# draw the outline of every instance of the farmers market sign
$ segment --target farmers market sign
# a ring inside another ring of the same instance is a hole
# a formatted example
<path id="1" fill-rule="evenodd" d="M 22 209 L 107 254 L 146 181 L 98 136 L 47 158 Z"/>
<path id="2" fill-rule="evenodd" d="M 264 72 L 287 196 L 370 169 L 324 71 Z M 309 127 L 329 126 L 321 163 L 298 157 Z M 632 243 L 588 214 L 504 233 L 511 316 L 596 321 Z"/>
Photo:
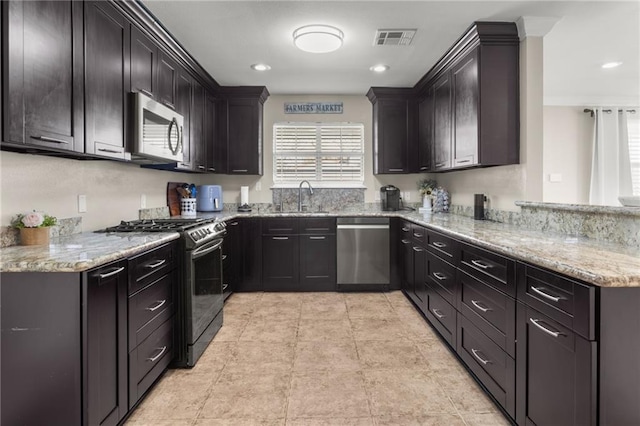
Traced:
<path id="1" fill-rule="evenodd" d="M 343 102 L 302 102 L 300 103 L 284 103 L 284 110 L 285 114 L 343 114 Z"/>

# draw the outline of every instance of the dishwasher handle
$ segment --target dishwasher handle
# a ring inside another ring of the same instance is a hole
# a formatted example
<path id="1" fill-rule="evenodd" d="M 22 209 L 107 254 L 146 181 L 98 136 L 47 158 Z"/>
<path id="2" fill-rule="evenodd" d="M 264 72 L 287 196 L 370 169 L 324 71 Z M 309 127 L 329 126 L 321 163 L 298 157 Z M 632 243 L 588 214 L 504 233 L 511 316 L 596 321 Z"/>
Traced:
<path id="1" fill-rule="evenodd" d="M 389 225 L 385 225 L 379 224 L 380 225 L 372 224 L 338 224 L 336 229 L 389 229 Z"/>

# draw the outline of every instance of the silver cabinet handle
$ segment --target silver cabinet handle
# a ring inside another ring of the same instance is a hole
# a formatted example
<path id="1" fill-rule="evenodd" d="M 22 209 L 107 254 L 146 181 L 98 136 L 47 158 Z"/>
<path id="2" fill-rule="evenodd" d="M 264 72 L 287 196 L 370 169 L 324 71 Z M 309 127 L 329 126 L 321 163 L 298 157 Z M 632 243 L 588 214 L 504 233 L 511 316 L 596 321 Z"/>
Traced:
<path id="1" fill-rule="evenodd" d="M 154 269 L 166 263 L 166 259 L 161 259 L 154 263 L 150 263 L 145 265 L 145 269 L 146 268 Z"/>
<path id="2" fill-rule="evenodd" d="M 479 260 L 471 260 L 471 263 L 476 266 L 482 269 L 488 269 L 492 266 Z"/>
<path id="3" fill-rule="evenodd" d="M 444 316 L 446 315 L 441 314 L 439 310 L 435 308 L 433 308 L 432 311 L 436 316 L 437 317 L 441 319 L 446 317 Z"/>
<path id="4" fill-rule="evenodd" d="M 147 311 L 153 312 L 160 308 L 162 306 L 166 303 L 166 299 L 158 301 L 157 300 L 157 304 L 155 306 L 146 308 Z"/>
<path id="5" fill-rule="evenodd" d="M 103 148 L 99 148 L 98 151 L 104 152 L 117 154 L 121 154 L 123 151 L 118 150 L 114 150 Z"/>
<path id="6" fill-rule="evenodd" d="M 530 318 L 530 322 L 544 332 L 556 338 L 563 334 L 564 333 L 562 333 L 558 331 L 554 331 L 550 330 L 543 326 L 539 323 L 540 321 L 541 320 L 537 319 Z"/>
<path id="7" fill-rule="evenodd" d="M 169 102 L 167 101 L 162 101 L 162 104 L 169 108 L 173 110 L 175 110 L 175 106 Z"/>
<path id="8" fill-rule="evenodd" d="M 208 171 L 214 172 L 217 170 L 215 168 L 211 167 L 207 169 L 209 170 Z"/>
<path id="9" fill-rule="evenodd" d="M 309 238 L 312 240 L 324 240 L 327 238 L 324 236 L 310 236 Z"/>
<path id="10" fill-rule="evenodd" d="M 442 248 L 446 247 L 446 244 L 441 242 L 436 242 L 438 241 L 434 242 L 433 241 L 432 245 L 437 248 Z"/>
<path id="11" fill-rule="evenodd" d="M 403 239 L 401 241 L 402 244 L 409 244 L 410 242 L 410 241 Z"/>
<path id="12" fill-rule="evenodd" d="M 49 137 L 45 136 L 31 136 L 32 139 L 40 140 L 41 141 L 54 143 L 63 144 L 69 144 L 69 142 L 64 140 Z"/>
<path id="13" fill-rule="evenodd" d="M 553 296 L 543 291 L 542 292 L 543 288 L 539 288 L 531 286 L 531 289 L 536 293 L 545 298 L 554 302 L 559 302 L 560 300 L 564 300 L 564 298 L 559 296 Z"/>
<path id="14" fill-rule="evenodd" d="M 162 348 L 156 348 L 161 350 L 160 351 L 156 356 L 149 358 L 147 358 L 147 361 L 154 362 L 160 358 L 165 352 L 167 348 L 167 346 L 163 346 Z"/>
<path id="15" fill-rule="evenodd" d="M 239 222 L 235 221 L 237 222 L 234 222 L 230 223 L 230 226 L 238 226 L 239 224 Z"/>
<path id="16" fill-rule="evenodd" d="M 440 163 L 436 163 L 435 166 L 437 168 L 442 167 L 446 165 L 446 163 L 442 162 Z"/>
<path id="17" fill-rule="evenodd" d="M 447 279 L 447 276 L 439 272 L 433 272 L 432 274 L 437 280 L 442 281 Z"/>
<path id="18" fill-rule="evenodd" d="M 222 290 L 224 291 L 228 288 L 229 284 L 223 284 Z"/>
<path id="19" fill-rule="evenodd" d="M 419 168 L 421 169 L 419 170 L 423 171 L 428 169 L 428 168 L 427 166 L 423 166 Z"/>
<path id="20" fill-rule="evenodd" d="M 413 236 L 417 238 L 419 238 L 423 237 L 423 234 L 417 233 L 413 233 Z"/>
<path id="21" fill-rule="evenodd" d="M 422 248 L 414 246 L 415 247 L 412 247 L 414 251 L 418 252 L 422 252 L 423 250 Z"/>
<path id="22" fill-rule="evenodd" d="M 225 255 L 222 255 L 222 259 L 223 261 L 227 259 L 226 258 L 229 256 Z"/>
<path id="23" fill-rule="evenodd" d="M 469 159 L 465 159 L 467 160 L 457 160 L 456 163 L 458 164 L 462 164 L 471 162 L 471 160 Z"/>
<path id="24" fill-rule="evenodd" d="M 206 169 L 205 166 L 201 165 L 198 165 L 197 168 L 201 170 L 205 170 Z"/>
<path id="25" fill-rule="evenodd" d="M 479 301 L 473 300 L 471 300 L 471 303 L 478 309 L 483 312 L 485 312 L 492 311 L 492 309 L 485 307 L 481 306 Z"/>
<path id="26" fill-rule="evenodd" d="M 187 167 L 191 167 L 191 164 L 189 163 L 183 163 L 185 162 L 181 163 L 182 166 Z"/>
<path id="27" fill-rule="evenodd" d="M 490 360 L 486 360 L 479 356 L 480 351 L 472 348 L 471 350 L 473 355 L 477 359 L 484 365 L 490 364 L 491 362 Z"/>
<path id="28" fill-rule="evenodd" d="M 407 232 L 411 229 L 404 227 L 400 229 L 404 232 Z"/>
<path id="29" fill-rule="evenodd" d="M 121 272 L 126 268 L 124 267 L 120 267 L 115 269 L 110 272 L 106 273 L 101 273 L 99 274 L 99 278 L 103 279 L 104 278 L 110 277 L 116 275 Z"/>
<path id="30" fill-rule="evenodd" d="M 147 90 L 145 89 L 140 89 L 142 88 L 138 89 L 138 91 L 152 98 L 153 98 L 153 94 Z"/>
<path id="31" fill-rule="evenodd" d="M 273 240 L 287 240 L 290 238 L 288 237 L 272 237 Z"/>
<path id="32" fill-rule="evenodd" d="M 405 170 L 402 168 L 391 168 L 387 170 L 390 172 L 402 172 Z"/>
<path id="33" fill-rule="evenodd" d="M 233 169 L 232 172 L 237 173 L 245 173 L 249 171 L 246 169 Z"/>

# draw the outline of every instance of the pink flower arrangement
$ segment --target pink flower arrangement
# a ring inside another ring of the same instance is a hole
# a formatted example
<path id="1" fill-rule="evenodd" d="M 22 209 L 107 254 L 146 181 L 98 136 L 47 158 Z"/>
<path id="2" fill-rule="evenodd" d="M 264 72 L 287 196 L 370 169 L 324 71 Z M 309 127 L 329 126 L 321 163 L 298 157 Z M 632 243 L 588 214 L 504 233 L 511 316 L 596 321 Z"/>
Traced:
<path id="1" fill-rule="evenodd" d="M 33 211 L 33 212 L 22 214 L 18 214 L 12 221 L 11 226 L 15 228 L 29 228 L 48 227 L 56 225 L 57 219 L 44 213 L 40 212 Z"/>

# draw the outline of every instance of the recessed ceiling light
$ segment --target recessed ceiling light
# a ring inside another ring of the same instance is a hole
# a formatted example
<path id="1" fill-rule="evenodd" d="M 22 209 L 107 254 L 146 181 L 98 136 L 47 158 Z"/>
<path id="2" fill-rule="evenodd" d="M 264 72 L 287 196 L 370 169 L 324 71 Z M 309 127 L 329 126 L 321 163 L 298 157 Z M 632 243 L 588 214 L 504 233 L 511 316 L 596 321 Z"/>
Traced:
<path id="1" fill-rule="evenodd" d="M 334 51 L 340 48 L 343 43 L 344 33 L 338 28 L 326 25 L 308 25 L 296 29 L 293 33 L 294 44 L 301 50 L 312 53 L 326 53 Z"/>
<path id="2" fill-rule="evenodd" d="M 380 73 L 387 71 L 387 70 L 391 68 L 388 65 L 381 64 L 377 65 L 370 67 L 370 70 L 375 72 Z"/>
<path id="3" fill-rule="evenodd" d="M 609 62 L 602 65 L 602 68 L 607 69 L 614 68 L 619 66 L 622 65 L 622 62 Z"/>
<path id="4" fill-rule="evenodd" d="M 259 63 L 257 64 L 252 64 L 251 67 L 253 70 L 258 71 L 266 71 L 271 69 L 270 65 Z"/>

